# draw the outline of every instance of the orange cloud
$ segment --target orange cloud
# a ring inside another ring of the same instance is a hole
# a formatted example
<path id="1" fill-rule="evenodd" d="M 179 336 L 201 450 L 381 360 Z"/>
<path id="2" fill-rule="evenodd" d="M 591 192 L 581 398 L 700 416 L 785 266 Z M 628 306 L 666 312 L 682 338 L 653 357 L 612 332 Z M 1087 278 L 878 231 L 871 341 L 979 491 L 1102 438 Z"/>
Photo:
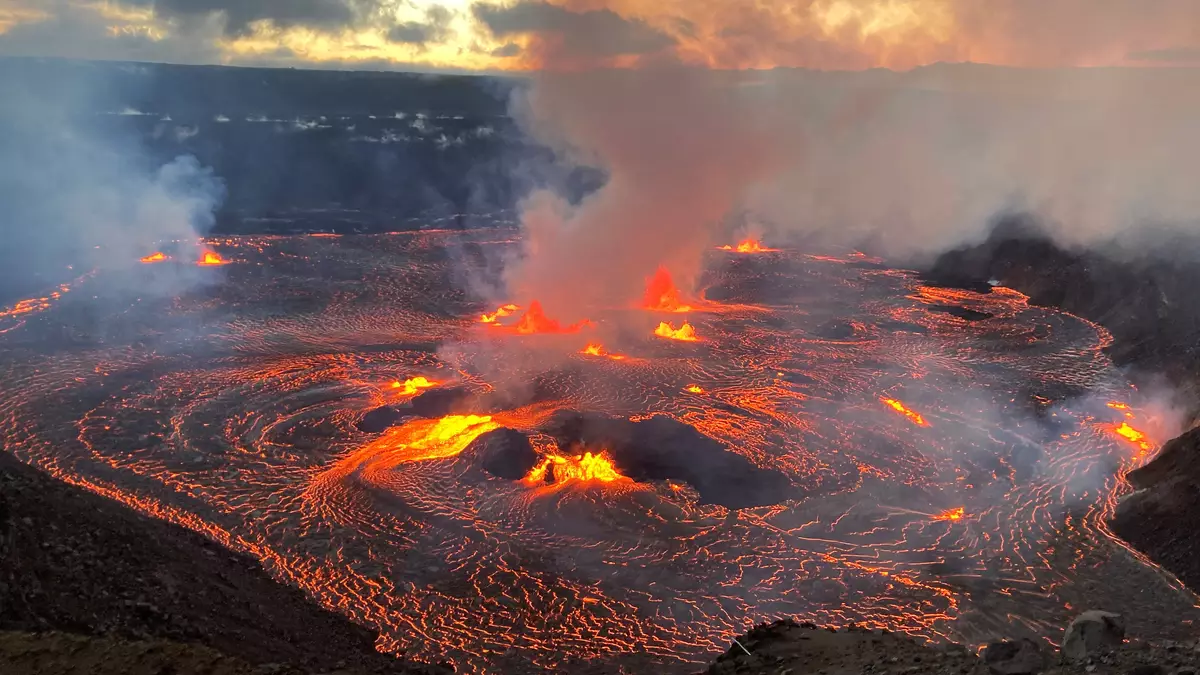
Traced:
<path id="1" fill-rule="evenodd" d="M 750 3 L 740 0 L 562 0 L 561 5 L 575 11 L 610 11 L 626 19 L 640 21 L 676 39 L 674 55 L 684 62 L 722 68 L 806 67 L 823 69 L 908 68 L 940 61 L 965 61 L 1024 66 L 1075 66 L 1116 65 L 1148 61 L 1171 61 L 1156 56 L 1195 55 L 1200 45 L 1200 4 L 1191 0 L 792 0 Z M 1151 54 L 1151 59 L 1138 59 L 1138 54 Z"/>

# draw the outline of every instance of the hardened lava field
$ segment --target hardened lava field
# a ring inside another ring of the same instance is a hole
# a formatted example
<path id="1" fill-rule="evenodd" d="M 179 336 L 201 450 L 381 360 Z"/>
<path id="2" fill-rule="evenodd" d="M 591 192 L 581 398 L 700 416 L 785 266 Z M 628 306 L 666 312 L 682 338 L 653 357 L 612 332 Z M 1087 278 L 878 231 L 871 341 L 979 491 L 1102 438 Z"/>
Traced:
<path id="1" fill-rule="evenodd" d="M 1051 636 L 1076 610 L 1098 606 L 1124 609 L 1142 623 L 1193 615 L 1191 595 L 1113 538 L 1103 523 L 1125 488 L 1120 476 L 1154 449 L 1130 388 L 1102 352 L 1108 335 L 1077 317 L 1028 306 L 1024 297 L 1003 287 L 986 294 L 924 286 L 916 277 L 857 254 L 830 257 L 754 246 L 712 250 L 697 293 L 682 293 L 656 274 L 645 297 L 559 322 L 526 297 L 481 303 L 465 292 L 473 266 L 517 245 L 512 230 L 359 236 L 245 237 L 207 242 L 222 264 L 200 269 L 210 283 L 181 297 L 132 299 L 105 289 L 146 283 L 187 261 L 155 260 L 120 274 L 101 271 L 0 316 L 0 429 L 6 449 L 58 476 L 204 533 L 261 559 L 272 572 L 330 607 L 381 631 L 380 649 L 453 664 L 462 672 L 690 672 L 754 622 L 782 616 L 889 627 L 930 638 L 975 642 L 1001 633 Z"/>

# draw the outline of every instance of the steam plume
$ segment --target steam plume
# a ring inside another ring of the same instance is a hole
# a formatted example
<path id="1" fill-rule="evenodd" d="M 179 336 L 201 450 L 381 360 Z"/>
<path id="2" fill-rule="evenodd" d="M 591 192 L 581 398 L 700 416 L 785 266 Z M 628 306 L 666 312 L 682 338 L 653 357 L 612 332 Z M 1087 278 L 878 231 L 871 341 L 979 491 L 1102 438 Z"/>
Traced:
<path id="1" fill-rule="evenodd" d="M 1040 215 L 1063 242 L 1089 244 L 1123 233 L 1168 230 L 1196 231 L 1200 223 L 1200 201 L 1193 158 L 1200 155 L 1200 129 L 1192 121 L 1200 99 L 1200 71 L 1119 69 L 1032 71 L 981 66 L 937 66 L 909 72 L 814 73 L 800 70 L 734 74 L 686 69 L 591 73 L 569 77 L 544 74 L 514 107 L 534 136 L 578 161 L 606 169 L 608 184 L 574 208 L 552 194 L 537 192 L 526 203 L 524 221 L 530 245 L 527 259 L 511 273 L 510 282 L 521 295 L 542 297 L 556 312 L 569 303 L 630 299 L 658 263 L 686 271 L 722 232 L 725 219 L 744 207 L 777 234 L 805 233 L 852 246 L 871 236 L 897 257 L 933 253 L 982 235 L 995 216 L 1016 210 Z"/>
<path id="2" fill-rule="evenodd" d="M 69 266 L 108 269 L 134 266 L 164 240 L 180 240 L 183 255 L 192 255 L 198 237 L 212 228 L 214 210 L 224 197 L 224 185 L 190 155 L 164 163 L 149 156 L 134 131 L 104 112 L 122 109 L 122 102 L 106 98 L 104 83 L 83 76 L 54 82 L 31 82 L 22 75 L 19 61 L 7 65 L 2 79 L 9 94 L 0 108 L 5 130 L 0 135 L 0 205 L 0 227 L 6 243 L 3 255 L 5 271 L 0 278 L 0 291 L 21 285 Z M 194 271 L 178 270 L 180 276 L 137 288 L 138 293 L 174 292 L 193 282 Z"/>

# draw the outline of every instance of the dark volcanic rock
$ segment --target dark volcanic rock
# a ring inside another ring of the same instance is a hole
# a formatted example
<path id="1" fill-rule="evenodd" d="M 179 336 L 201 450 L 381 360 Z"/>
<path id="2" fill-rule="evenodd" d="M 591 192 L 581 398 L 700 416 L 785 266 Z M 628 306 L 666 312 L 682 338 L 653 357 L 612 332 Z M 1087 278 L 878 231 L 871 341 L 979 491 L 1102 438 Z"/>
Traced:
<path id="1" fill-rule="evenodd" d="M 432 418 L 438 418 L 453 414 L 461 414 L 479 411 L 472 409 L 473 398 L 470 390 L 463 388 L 454 387 L 452 388 L 437 388 L 427 390 L 413 398 L 409 404 L 409 408 L 413 414 L 421 417 Z"/>
<path id="2" fill-rule="evenodd" d="M 1200 588 L 1200 535 L 1195 524 L 1195 514 L 1200 512 L 1200 428 L 1196 428 L 1166 443 L 1156 457 L 1144 466 L 1129 473 L 1126 478 L 1138 491 L 1124 498 L 1119 505 L 1111 525 L 1116 533 L 1177 576 L 1191 588 Z"/>
<path id="3" fill-rule="evenodd" d="M 1082 613 L 1071 622 L 1066 629 L 1061 647 L 1062 657 L 1077 662 L 1115 650 L 1123 643 L 1125 635 L 1125 621 L 1119 614 L 1093 610 Z"/>
<path id="4" fill-rule="evenodd" d="M 390 406 L 384 406 L 370 411 L 363 416 L 356 425 L 359 430 L 368 433 L 380 433 L 395 425 L 408 415 Z"/>
<path id="5" fill-rule="evenodd" d="M 952 305 L 932 305 L 929 310 L 945 313 L 955 317 L 969 321 L 979 321 L 992 318 L 993 314 Z"/>
<path id="6" fill-rule="evenodd" d="M 779 503 L 794 496 L 792 483 L 783 472 L 760 468 L 742 456 L 727 450 L 717 441 L 684 424 L 662 415 L 638 422 L 596 414 L 573 411 L 558 411 L 548 423 L 546 430 L 564 448 L 583 446 L 607 448 L 619 472 L 635 480 L 681 480 L 696 488 L 703 503 L 714 503 L 734 509 Z"/>
<path id="7" fill-rule="evenodd" d="M 989 671 L 995 675 L 1035 675 L 1043 670 L 1046 664 L 1046 657 L 1039 644 L 1027 638 L 1017 640 L 1001 640 L 988 643 L 982 655 L 983 660 Z"/>
<path id="8" fill-rule="evenodd" d="M 509 480 L 520 480 L 538 463 L 538 456 L 527 436 L 519 431 L 507 428 L 499 428 L 479 436 L 465 449 L 464 454 L 474 454 L 483 469 L 492 475 Z"/>
<path id="9" fill-rule="evenodd" d="M 0 524 L 0 631 L 62 631 L 132 640 L 160 640 L 199 644 L 250 664 L 276 663 L 322 673 L 343 668 L 360 673 L 421 673 L 445 671 L 410 665 L 374 650 L 375 633 L 313 604 L 301 590 L 275 582 L 256 560 L 227 549 L 194 532 L 141 515 L 116 502 L 55 480 L 0 450 L 0 502 L 6 504 L 7 517 Z M 94 672 L 76 662 L 73 670 L 57 670 L 49 664 L 41 672 Z M 4 667 L 12 653 L 0 653 L 0 672 L 10 672 Z M 189 672 L 165 667 L 153 672 Z"/>

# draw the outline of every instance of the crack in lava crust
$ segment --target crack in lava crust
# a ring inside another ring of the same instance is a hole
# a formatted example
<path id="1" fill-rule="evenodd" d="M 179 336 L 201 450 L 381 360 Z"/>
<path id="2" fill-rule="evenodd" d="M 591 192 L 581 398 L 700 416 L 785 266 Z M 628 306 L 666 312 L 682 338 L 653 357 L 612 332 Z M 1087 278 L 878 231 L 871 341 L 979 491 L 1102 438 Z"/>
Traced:
<path id="1" fill-rule="evenodd" d="M 1147 606 L 1174 622 L 1194 613 L 1190 594 L 1111 537 L 1102 522 L 1125 487 L 1118 476 L 1146 452 L 1111 432 L 1123 413 L 1068 402 L 1040 421 L 1024 404 L 1036 396 L 1062 400 L 1085 389 L 1119 401 L 1129 390 L 1101 351 L 1108 335 L 1083 319 L 1027 306 L 1021 295 L 1002 289 L 988 295 L 921 287 L 910 275 L 850 256 L 721 256 L 705 279 L 705 311 L 688 316 L 704 342 L 661 341 L 651 334 L 658 317 L 621 307 L 595 321 L 643 321 L 638 337 L 612 344 L 629 359 L 598 359 L 583 353 L 588 336 L 562 336 L 565 367 L 523 373 L 520 358 L 492 365 L 517 381 L 535 381 L 548 393 L 540 404 L 487 411 L 471 433 L 502 425 L 528 433 L 542 458 L 557 450 L 539 427 L 556 409 L 570 408 L 638 419 L 659 413 L 689 424 L 760 467 L 784 472 L 796 486 L 793 500 L 735 512 L 699 501 L 691 486 L 672 481 L 572 481 L 551 485 L 499 479 L 483 471 L 460 438 L 414 448 L 411 420 L 379 436 L 355 428 L 366 411 L 397 403 L 391 384 L 414 376 L 483 393 L 495 386 L 470 365 L 492 357 L 495 339 L 513 350 L 537 350 L 532 337 L 480 335 L 482 307 L 455 290 L 451 253 L 511 247 L 508 231 L 460 233 L 430 232 L 372 237 L 246 237 L 222 242 L 231 259 L 223 285 L 181 299 L 111 306 L 122 330 L 97 333 L 88 293 L 73 293 L 0 339 L 0 431 L 7 449 L 55 474 L 248 551 L 319 601 L 383 632 L 379 648 L 431 660 L 449 658 L 464 672 L 690 671 L 755 621 L 787 614 L 838 624 L 850 621 L 969 641 L 1016 630 L 1046 636 L 1084 605 Z M 463 340 L 454 358 L 437 356 L 437 344 Z"/>

